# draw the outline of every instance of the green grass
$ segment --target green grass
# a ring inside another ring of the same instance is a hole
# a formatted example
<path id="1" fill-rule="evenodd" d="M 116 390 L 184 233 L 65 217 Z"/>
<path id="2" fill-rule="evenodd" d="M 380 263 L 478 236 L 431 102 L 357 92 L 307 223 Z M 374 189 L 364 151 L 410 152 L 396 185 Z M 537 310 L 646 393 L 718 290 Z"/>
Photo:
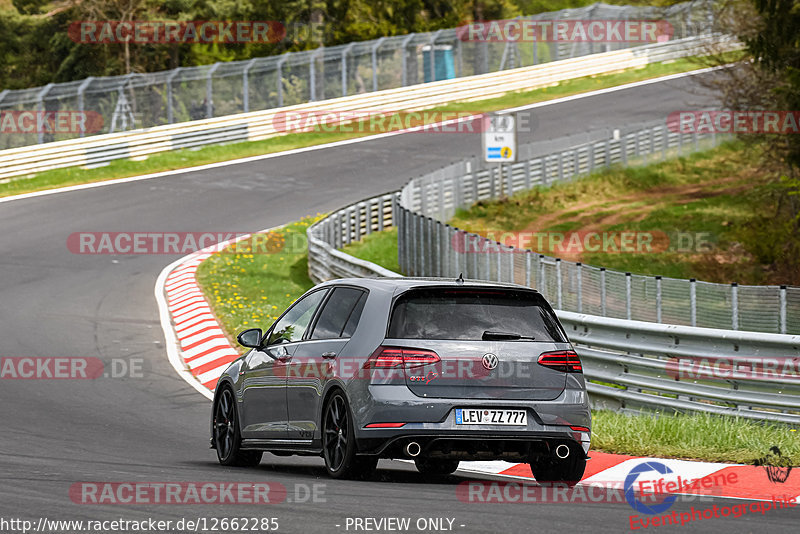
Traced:
<path id="1" fill-rule="evenodd" d="M 593 411 L 592 434 L 592 449 L 612 453 L 673 458 L 698 459 L 708 461 L 752 464 L 754 460 L 768 454 L 771 446 L 778 446 L 783 456 L 792 459 L 794 466 L 800 465 L 800 438 L 796 429 L 786 425 L 756 422 L 745 419 L 704 414 L 679 415 L 671 416 L 656 414 L 633 416 L 605 410 Z"/>
<path id="2" fill-rule="evenodd" d="M 241 142 L 154 154 L 142 161 L 116 160 L 103 167 L 88 169 L 76 167 L 46 171 L 30 177 L 17 177 L 0 184 L 0 197 L 73 185 L 95 182 L 183 168 L 311 146 L 369 135 L 369 132 L 311 132 L 288 134 L 260 141 Z M 498 98 L 488 99 L 479 102 L 457 103 L 432 108 L 439 111 L 477 111 L 488 112 L 561 97 L 669 74 L 688 71 L 702 66 L 702 58 L 685 58 L 676 61 L 649 65 L 639 69 L 631 69 L 617 73 L 576 79 L 563 82 L 555 86 L 524 92 L 510 93 Z"/>
<path id="3" fill-rule="evenodd" d="M 765 222 L 764 217 L 773 217 L 776 209 L 773 178 L 761 169 L 759 149 L 747 149 L 740 142 L 731 142 L 714 149 L 641 167 L 615 167 L 572 181 L 534 189 L 495 201 L 480 202 L 467 209 L 459 210 L 449 223 L 453 226 L 496 238 L 503 234 L 521 232 L 528 240 L 528 246 L 540 253 L 624 272 L 725 283 L 764 284 L 792 284 L 800 282 L 800 276 L 780 268 L 781 251 L 788 241 L 796 242 L 800 237 L 790 233 L 781 221 Z M 653 238 L 653 246 L 623 252 L 613 249 L 595 251 L 568 249 L 548 239 L 549 233 L 590 232 L 639 232 Z M 519 242 L 507 238 L 508 245 Z M 532 236 L 544 236 L 541 242 Z"/>
<path id="4" fill-rule="evenodd" d="M 397 228 L 393 228 L 382 232 L 378 232 L 365 236 L 361 241 L 352 243 L 344 247 L 342 251 L 357 258 L 372 262 L 392 271 L 400 273 L 401 271 L 398 259 Z"/>
<path id="5" fill-rule="evenodd" d="M 265 331 L 291 303 L 314 285 L 308 276 L 306 230 L 320 216 L 304 218 L 274 232 L 284 244 L 283 250 L 266 253 L 254 253 L 249 244 L 233 246 L 211 256 L 200 265 L 197 272 L 197 280 L 229 339 L 234 340 L 237 333 L 248 328 L 261 328 Z"/>

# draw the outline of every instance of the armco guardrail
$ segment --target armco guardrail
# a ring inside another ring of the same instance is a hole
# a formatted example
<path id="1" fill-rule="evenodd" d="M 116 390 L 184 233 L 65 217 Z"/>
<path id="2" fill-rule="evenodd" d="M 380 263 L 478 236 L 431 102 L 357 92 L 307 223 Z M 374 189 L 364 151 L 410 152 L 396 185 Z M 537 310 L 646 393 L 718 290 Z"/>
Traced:
<path id="1" fill-rule="evenodd" d="M 101 135 L 0 151 L 0 179 L 33 174 L 51 169 L 74 166 L 93 166 L 124 158 L 142 158 L 154 153 L 223 142 L 265 139 L 282 133 L 280 124 L 275 124 L 278 113 L 310 111 L 382 111 L 419 110 L 456 101 L 477 100 L 499 96 L 508 92 L 535 89 L 563 80 L 615 71 L 703 53 L 710 47 L 731 49 L 741 46 L 729 37 L 718 35 L 704 36 L 610 52 L 493 73 L 436 82 L 261 111 L 119 133 Z"/>
<path id="2" fill-rule="evenodd" d="M 0 111 L 28 112 L 66 110 L 90 111 L 106 118 L 97 135 L 276 108 L 337 97 L 414 85 L 424 82 L 488 73 L 636 46 L 636 42 L 595 42 L 589 40 L 481 42 L 470 39 L 454 28 L 396 36 L 324 47 L 324 39 L 314 39 L 314 29 L 325 30 L 333 28 L 329 23 L 309 30 L 303 38 L 321 45 L 315 49 L 257 58 L 155 72 L 89 78 L 27 89 L 0 91 Z M 713 0 L 696 0 L 668 6 L 627 6 L 596 4 L 527 16 L 520 19 L 530 21 L 577 20 L 616 21 L 664 21 L 664 38 L 683 39 L 713 32 L 715 25 Z M 0 136 L 0 150 L 85 136 L 78 132 L 49 133 L 41 131 Z M 286 27 L 288 41 L 298 37 L 293 31 L 297 25 Z"/>
<path id="3" fill-rule="evenodd" d="M 660 324 L 557 310 L 559 316 L 582 359 L 592 402 L 597 407 L 638 411 L 642 409 L 713 413 L 800 424 L 800 336 Z M 500 272 L 499 279 L 536 287 L 544 293 L 562 290 L 560 305 L 571 302 L 602 312 L 602 300 L 587 298 L 585 304 L 574 294 L 574 284 L 588 266 L 577 267 L 571 279 L 538 274 L 548 265 L 554 274 L 562 272 L 556 259 L 547 265 L 537 254 L 536 267 L 531 269 L 532 254 L 471 255 L 482 259 L 473 268 L 451 248 L 454 236 L 469 239 L 469 235 L 402 206 L 413 198 L 430 213 L 437 213 L 443 218 L 461 202 L 491 197 L 491 191 L 500 191 L 499 177 L 474 171 L 480 178 L 461 188 L 447 177 L 463 177 L 468 165 L 464 162 L 449 167 L 459 172 L 437 171 L 410 183 L 401 192 L 382 195 L 355 204 L 334 213 L 309 228 L 309 274 L 315 282 L 347 276 L 400 276 L 377 265 L 348 255 L 337 249 L 370 233 L 397 225 L 401 265 L 420 270 L 419 275 L 456 276 L 458 271 L 477 278 Z M 687 139 L 654 136 L 654 126 L 616 135 L 587 134 L 585 143 L 551 141 L 535 159 L 536 146 L 523 149 L 533 158 L 516 165 L 528 169 L 523 175 L 516 169 L 506 175 L 508 191 L 517 190 L 513 184 L 548 184 L 571 176 L 564 169 L 587 170 L 616 161 L 634 163 L 651 154 L 668 155 L 683 146 L 692 149 L 703 145 L 703 138 L 691 136 Z M 600 285 L 596 296 L 619 310 L 619 298 L 609 299 L 612 287 Z M 631 290 L 629 284 L 623 300 L 637 311 L 642 294 Z M 446 207 L 436 198 L 449 198 L 452 205 Z M 797 288 L 791 288 L 792 303 L 798 297 Z M 523 270 L 511 269 L 519 262 L 526 266 Z M 401 251 L 418 250 L 412 258 Z M 642 146 L 655 147 L 659 150 L 645 151 Z M 558 152 L 546 154 L 562 144 Z"/>
<path id="4" fill-rule="evenodd" d="M 607 318 L 559 311 L 559 316 L 584 365 L 586 377 L 593 381 L 587 384 L 594 407 L 635 410 L 655 407 L 683 411 L 697 411 L 800 424 L 800 336 L 794 336 L 667 325 L 655 325 L 651 323 Z"/>

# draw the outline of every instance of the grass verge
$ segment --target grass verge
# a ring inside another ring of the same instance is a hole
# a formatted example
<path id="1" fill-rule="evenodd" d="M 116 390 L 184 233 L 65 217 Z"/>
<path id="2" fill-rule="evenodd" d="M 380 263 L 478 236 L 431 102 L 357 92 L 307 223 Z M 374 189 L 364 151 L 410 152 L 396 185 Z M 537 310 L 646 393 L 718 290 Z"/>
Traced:
<path id="1" fill-rule="evenodd" d="M 144 160 L 116 160 L 103 167 L 88 169 L 77 167 L 50 170 L 28 177 L 17 177 L 0 184 L 0 197 L 68 186 L 102 181 L 191 167 L 211 163 L 289 150 L 371 135 L 376 132 L 310 132 L 289 134 L 259 141 L 206 146 L 198 149 L 187 149 L 155 154 Z M 510 93 L 498 98 L 482 100 L 478 102 L 456 103 L 432 108 L 441 111 L 469 111 L 477 109 L 487 112 L 533 103 L 671 74 L 689 71 L 702 66 L 702 58 L 685 58 L 671 62 L 652 64 L 639 69 L 630 69 L 616 73 L 592 77 L 587 77 L 566 81 L 553 86 L 526 92 Z"/>
<path id="2" fill-rule="evenodd" d="M 798 243 L 800 236 L 795 235 L 790 224 L 779 215 L 779 195 L 775 195 L 776 179 L 762 168 L 762 156 L 758 147 L 747 148 L 740 142 L 730 142 L 714 149 L 642 167 L 614 167 L 577 180 L 529 190 L 495 201 L 480 202 L 467 209 L 458 211 L 449 224 L 508 244 L 532 249 L 543 254 L 619 271 L 722 283 L 767 284 L 790 284 L 800 282 L 796 267 L 781 259 L 787 243 Z M 633 237 L 624 250 L 621 240 L 623 233 Z M 598 236 L 587 242 L 590 233 Z M 765 214 L 771 223 L 764 223 Z"/>
<path id="3" fill-rule="evenodd" d="M 701 459 L 707 461 L 752 464 L 754 460 L 767 455 L 771 447 L 777 446 L 784 457 L 790 458 L 795 466 L 800 465 L 800 441 L 797 430 L 781 424 L 764 423 L 738 418 L 701 414 L 666 416 L 657 414 L 633 416 L 605 410 L 593 411 L 593 425 L 592 448 L 606 452 L 642 456 L 652 456 L 670 458 Z"/>
<path id="4" fill-rule="evenodd" d="M 239 331 L 249 328 L 261 328 L 265 330 L 293 301 L 314 285 L 308 275 L 306 229 L 321 216 L 305 218 L 274 231 L 285 244 L 291 244 L 279 252 L 259 253 L 248 248 L 249 244 L 242 246 L 231 246 L 211 256 L 200 265 L 197 271 L 197 280 L 214 313 L 219 320 L 229 339 L 234 340 Z"/>

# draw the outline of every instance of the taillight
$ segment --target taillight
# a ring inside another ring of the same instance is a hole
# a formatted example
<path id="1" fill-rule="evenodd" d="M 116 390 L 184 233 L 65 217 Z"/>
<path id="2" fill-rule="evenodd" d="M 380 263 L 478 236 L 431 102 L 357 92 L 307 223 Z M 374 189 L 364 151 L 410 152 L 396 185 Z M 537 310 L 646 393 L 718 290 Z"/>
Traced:
<path id="1" fill-rule="evenodd" d="M 563 372 L 572 373 L 582 373 L 582 365 L 578 355 L 573 351 L 554 351 L 542 353 L 539 357 L 537 363 L 546 367 Z"/>
<path id="2" fill-rule="evenodd" d="M 439 356 L 433 351 L 422 349 L 391 347 L 380 347 L 371 358 L 371 367 L 383 369 L 400 367 L 411 368 L 436 363 L 440 361 Z"/>

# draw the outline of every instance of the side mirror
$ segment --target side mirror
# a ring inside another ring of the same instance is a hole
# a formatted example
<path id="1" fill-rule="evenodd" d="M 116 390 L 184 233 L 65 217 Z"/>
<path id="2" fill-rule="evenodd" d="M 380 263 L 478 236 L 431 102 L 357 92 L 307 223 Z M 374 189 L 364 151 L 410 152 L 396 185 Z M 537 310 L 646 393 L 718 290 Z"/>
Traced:
<path id="1" fill-rule="evenodd" d="M 243 331 L 238 334 L 237 339 L 238 343 L 243 346 L 249 348 L 260 348 L 261 344 L 261 340 L 263 336 L 263 331 L 259 328 L 255 328 L 249 329 Z"/>

